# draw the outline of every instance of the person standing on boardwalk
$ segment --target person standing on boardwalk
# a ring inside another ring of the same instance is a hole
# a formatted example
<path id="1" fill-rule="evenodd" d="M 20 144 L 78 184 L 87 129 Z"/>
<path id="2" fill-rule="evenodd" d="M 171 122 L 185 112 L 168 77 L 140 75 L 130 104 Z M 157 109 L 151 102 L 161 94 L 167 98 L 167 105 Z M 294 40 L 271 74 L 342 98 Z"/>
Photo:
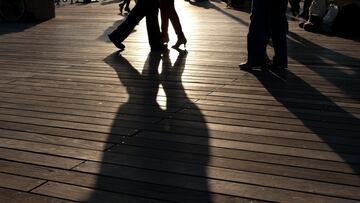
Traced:
<path id="1" fill-rule="evenodd" d="M 130 34 L 138 23 L 146 16 L 146 21 L 148 38 L 150 46 L 152 51 L 159 51 L 163 50 L 164 46 L 161 41 L 161 34 L 158 20 L 159 4 L 158 0 L 138 0 L 136 4 L 127 17 L 123 23 L 121 24 L 111 33 L 108 36 L 111 42 L 118 48 L 122 51 L 126 48 L 123 42 Z"/>
<path id="2" fill-rule="evenodd" d="M 121 0 L 123 1 L 119 4 L 119 8 L 121 15 L 123 12 L 125 6 L 125 11 L 129 13 L 130 11 L 130 1 L 132 0 Z"/>
<path id="3" fill-rule="evenodd" d="M 269 62 L 266 52 L 267 45 L 271 37 L 275 54 L 273 58 L 272 68 L 280 68 L 282 69 L 287 68 L 287 41 L 286 37 L 288 29 L 286 14 L 288 0 L 252 0 L 252 7 L 250 19 L 251 20 L 247 37 L 247 45 L 248 57 L 247 62 L 239 65 L 240 68 L 245 69 L 251 69 L 251 68 L 268 66 Z"/>
<path id="4" fill-rule="evenodd" d="M 177 42 L 171 47 L 177 49 L 183 44 L 186 47 L 187 40 L 182 30 L 182 27 L 174 5 L 174 0 L 160 0 L 161 21 L 162 41 L 167 44 L 169 41 L 168 31 L 169 21 L 170 20 L 177 36 Z"/>

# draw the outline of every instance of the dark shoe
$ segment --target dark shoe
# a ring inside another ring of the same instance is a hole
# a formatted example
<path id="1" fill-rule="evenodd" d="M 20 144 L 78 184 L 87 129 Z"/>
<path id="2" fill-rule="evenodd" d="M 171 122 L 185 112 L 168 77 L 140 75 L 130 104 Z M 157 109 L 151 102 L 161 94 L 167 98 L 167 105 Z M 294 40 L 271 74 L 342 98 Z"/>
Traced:
<path id="1" fill-rule="evenodd" d="M 316 32 L 320 30 L 320 27 L 322 23 L 322 18 L 318 16 L 316 16 L 310 15 L 309 19 L 304 25 L 304 27 L 303 25 L 304 30 L 311 32 Z"/>
<path id="2" fill-rule="evenodd" d="M 179 38 L 175 45 L 172 46 L 172 48 L 176 49 L 180 49 L 179 48 L 183 43 L 184 45 L 185 50 L 186 48 L 187 39 L 184 37 L 180 37 L 182 38 Z"/>
<path id="3" fill-rule="evenodd" d="M 251 64 L 247 62 L 244 63 L 240 64 L 239 63 L 239 68 L 243 70 L 248 70 L 257 69 L 261 69 L 267 66 L 264 64 Z"/>
<path id="4" fill-rule="evenodd" d="M 304 27 L 305 22 L 301 22 L 300 24 L 299 22 L 299 27 L 301 28 L 305 28 Z"/>
<path id="5" fill-rule="evenodd" d="M 315 24 L 311 22 L 306 22 L 303 26 L 304 30 L 308 31 L 309 32 L 316 32 L 320 30 L 320 28 L 318 24 Z"/>
<path id="6" fill-rule="evenodd" d="M 123 51 L 125 49 L 125 45 L 123 45 L 121 41 L 118 40 L 114 34 L 109 34 L 108 37 L 113 44 L 118 48 L 119 48 L 120 51 Z"/>

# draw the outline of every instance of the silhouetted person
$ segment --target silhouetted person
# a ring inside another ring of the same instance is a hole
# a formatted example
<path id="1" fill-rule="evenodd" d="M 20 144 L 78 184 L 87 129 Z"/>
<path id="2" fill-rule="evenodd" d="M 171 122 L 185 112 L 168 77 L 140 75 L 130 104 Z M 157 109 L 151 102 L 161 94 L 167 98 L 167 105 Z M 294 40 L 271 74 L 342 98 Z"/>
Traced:
<path id="1" fill-rule="evenodd" d="M 305 23 L 303 22 L 298 25 L 302 28 L 303 28 L 308 31 L 320 31 L 321 29 L 321 25 L 323 21 L 323 18 L 328 10 L 329 6 L 329 0 L 312 0 L 312 1 L 308 10 L 308 19 L 305 20 L 307 20 Z"/>
<path id="2" fill-rule="evenodd" d="M 174 0 L 160 0 L 161 20 L 162 41 L 167 44 L 169 41 L 168 31 L 169 21 L 170 20 L 174 29 L 178 39 L 177 40 L 176 44 L 172 46 L 172 47 L 176 49 L 183 44 L 186 47 L 187 40 L 182 30 L 182 27 L 174 5 Z"/>
<path id="3" fill-rule="evenodd" d="M 312 2 L 312 0 L 304 0 L 303 8 L 303 12 L 300 14 L 300 18 L 301 16 L 302 18 L 307 19 L 309 16 L 309 8 Z"/>
<path id="4" fill-rule="evenodd" d="M 124 10 L 128 12 L 132 11 L 130 9 L 130 1 L 132 0 L 123 0 L 119 5 L 119 9 L 121 14 L 122 14 L 124 9 L 126 9 Z"/>
<path id="5" fill-rule="evenodd" d="M 293 16 L 298 16 L 300 12 L 300 4 L 301 0 L 289 0 L 289 2 L 291 6 L 291 11 Z"/>
<path id="6" fill-rule="evenodd" d="M 301 0 L 289 0 L 289 2 L 291 6 L 291 11 L 294 17 L 295 16 L 299 16 L 306 19 L 308 18 L 309 10 L 309 8 L 312 2 L 312 0 L 304 0 L 303 9 L 301 13 L 300 12 L 300 4 Z"/>
<path id="7" fill-rule="evenodd" d="M 272 68 L 287 68 L 287 40 L 286 38 L 288 25 L 287 22 L 286 13 L 288 1 L 286 0 L 253 0 L 251 15 L 250 17 L 251 21 L 247 38 L 247 43 L 248 59 L 246 63 L 240 64 L 240 68 L 247 69 L 268 66 L 269 63 L 266 52 L 267 45 L 271 36 L 271 38 L 275 54 L 273 58 Z"/>
<path id="8" fill-rule="evenodd" d="M 163 49 L 163 45 L 161 42 L 161 36 L 158 19 L 159 5 L 158 0 L 138 0 L 136 4 L 123 23 L 116 29 L 110 34 L 108 36 L 109 38 L 114 44 L 121 51 L 125 49 L 125 47 L 122 42 L 128 37 L 138 23 L 146 16 L 146 21 L 148 37 L 149 43 L 152 51 L 158 51 Z"/>

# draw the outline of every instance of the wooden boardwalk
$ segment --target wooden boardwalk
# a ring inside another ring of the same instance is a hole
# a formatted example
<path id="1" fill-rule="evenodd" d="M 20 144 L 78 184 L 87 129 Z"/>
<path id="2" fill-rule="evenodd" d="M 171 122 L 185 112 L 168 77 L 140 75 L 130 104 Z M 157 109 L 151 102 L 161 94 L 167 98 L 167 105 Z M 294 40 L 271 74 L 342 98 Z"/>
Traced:
<path id="1" fill-rule="evenodd" d="M 120 54 L 105 36 L 124 19 L 118 13 L 118 3 L 110 1 L 83 5 L 70 5 L 57 8 L 55 19 L 37 24 L 26 23 L 16 24 L 0 23 L 0 202 L 148 202 L 317 202 L 360 202 L 360 76 L 360 41 L 311 33 L 301 30 L 294 21 L 290 21 L 289 44 L 289 71 L 280 74 L 267 71 L 244 72 L 237 65 L 246 59 L 246 37 L 249 21 L 249 13 L 228 9 L 222 2 L 199 3 L 176 1 L 188 41 L 187 52 L 150 53 L 144 20 L 125 42 L 126 50 Z M 172 30 L 170 44 L 175 43 L 176 38 Z"/>

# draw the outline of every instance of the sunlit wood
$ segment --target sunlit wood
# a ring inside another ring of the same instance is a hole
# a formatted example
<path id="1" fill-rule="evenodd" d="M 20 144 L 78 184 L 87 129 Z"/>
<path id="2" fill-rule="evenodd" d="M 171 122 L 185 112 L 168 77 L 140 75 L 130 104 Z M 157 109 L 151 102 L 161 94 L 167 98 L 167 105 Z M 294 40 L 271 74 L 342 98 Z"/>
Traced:
<path id="1" fill-rule="evenodd" d="M 360 116 L 359 89 L 359 40 L 306 32 L 298 27 L 298 21 L 289 21 L 288 47 L 289 51 L 289 70 L 282 73 L 263 70 L 248 72 L 239 69 L 238 64 L 246 60 L 246 39 L 249 22 L 249 13 L 227 8 L 225 2 L 213 0 L 209 2 L 174 0 L 188 42 L 185 51 L 170 48 L 177 40 L 173 28 L 169 28 L 170 39 L 168 52 L 150 52 L 144 18 L 124 42 L 126 48 L 121 54 L 106 36 L 127 17 L 119 14 L 118 1 L 103 0 L 89 4 L 63 4 L 56 7 L 56 18 L 44 22 L 0 23 L 0 202 L 60 202 L 64 201 L 115 202 L 305 202 L 360 202 L 359 155 Z M 269 56 L 274 53 L 269 45 Z"/>

